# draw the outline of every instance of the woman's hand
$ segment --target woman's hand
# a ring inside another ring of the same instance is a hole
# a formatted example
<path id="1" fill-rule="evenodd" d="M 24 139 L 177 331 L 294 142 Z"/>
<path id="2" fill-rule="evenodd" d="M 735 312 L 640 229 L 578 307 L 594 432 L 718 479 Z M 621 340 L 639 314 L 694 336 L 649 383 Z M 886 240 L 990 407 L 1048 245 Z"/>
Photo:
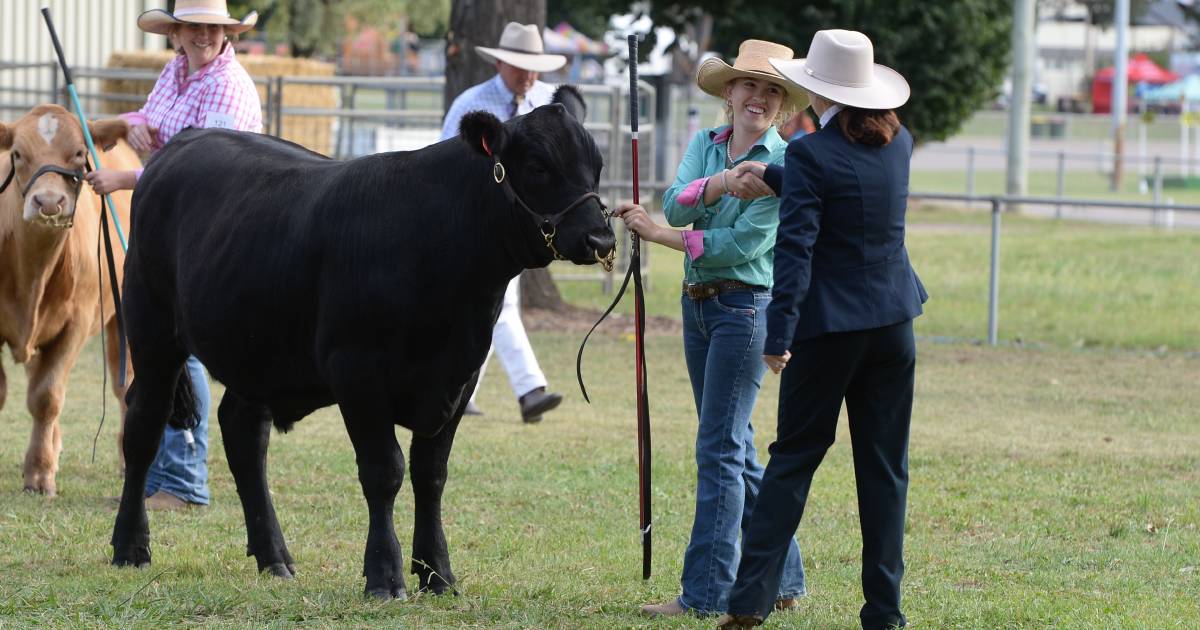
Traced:
<path id="1" fill-rule="evenodd" d="M 791 357 L 790 351 L 785 351 L 784 355 L 763 355 L 763 359 L 766 364 L 775 374 L 779 374 L 786 366 Z"/>
<path id="2" fill-rule="evenodd" d="M 643 239 L 653 242 L 662 242 L 661 234 L 664 229 L 651 219 L 643 206 L 626 201 L 614 210 L 613 215 L 623 220 L 627 229 L 637 234 Z"/>
<path id="3" fill-rule="evenodd" d="M 727 179 L 731 195 L 740 199 L 748 200 L 768 196 L 774 196 L 774 192 L 762 179 L 766 166 L 763 162 L 745 161 L 734 167 L 727 175 Z"/>
<path id="4" fill-rule="evenodd" d="M 158 129 L 145 124 L 135 124 L 130 126 L 126 139 L 135 150 L 141 153 L 149 153 L 153 150 L 153 146 L 157 136 Z"/>
<path id="5" fill-rule="evenodd" d="M 751 175 L 761 180 L 765 174 L 766 166 L 765 162 L 747 160 L 736 165 L 731 171 L 730 175 L 738 177 L 745 175 Z"/>
<path id="6" fill-rule="evenodd" d="M 103 195 L 124 189 L 133 189 L 136 182 L 136 171 L 101 168 L 85 173 L 85 179 L 97 194 Z"/>

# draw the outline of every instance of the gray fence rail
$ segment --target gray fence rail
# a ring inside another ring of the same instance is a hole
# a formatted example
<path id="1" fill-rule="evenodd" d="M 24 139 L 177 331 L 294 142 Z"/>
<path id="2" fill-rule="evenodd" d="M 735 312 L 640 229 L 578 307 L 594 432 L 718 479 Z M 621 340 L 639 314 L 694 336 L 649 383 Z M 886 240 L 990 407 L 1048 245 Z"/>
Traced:
<path id="1" fill-rule="evenodd" d="M 909 194 L 910 200 L 936 200 L 962 202 L 968 204 L 989 204 L 991 213 L 991 236 L 987 343 L 993 346 L 997 345 L 998 325 L 1000 257 L 1001 213 L 1004 208 L 1025 205 L 1048 205 L 1061 203 L 1062 199 L 1057 197 L 1013 196 L 1000 195 L 986 196 L 965 195 L 929 192 L 913 192 Z M 1115 208 L 1131 210 L 1147 210 L 1153 212 L 1170 210 L 1188 213 L 1200 213 L 1200 205 L 1174 205 L 1168 206 L 1136 202 L 1071 199 L 1070 204 L 1076 206 L 1106 208 Z"/>
<path id="2" fill-rule="evenodd" d="M 415 149 L 439 140 L 442 122 L 444 77 L 272 76 L 254 78 L 262 93 L 264 133 L 284 137 L 339 160 L 382 151 Z M 588 105 L 589 119 L 585 124 L 606 159 L 599 190 L 610 207 L 631 196 L 632 183 L 630 147 L 631 134 L 626 106 L 628 86 L 578 85 Z M 0 63 L 0 73 L 12 73 L 22 79 L 0 87 L 0 119 L 21 115 L 36 105 L 49 102 L 67 104 L 56 63 Z M 144 104 L 145 95 L 105 91 L 105 81 L 155 81 L 159 75 L 157 71 L 76 66 L 73 70 L 83 106 L 90 117 L 110 116 L 114 110 L 132 111 Z M 665 139 L 666 129 L 657 125 L 659 98 L 655 87 L 643 81 L 638 84 L 640 102 L 639 143 L 643 157 L 639 162 L 641 192 L 655 199 L 670 182 L 661 182 L 657 160 L 647 159 Z M 621 253 L 613 272 L 575 270 L 555 275 L 558 280 L 599 280 L 605 293 L 612 292 L 615 275 L 626 270 L 630 257 L 628 236 L 616 221 Z M 325 101 L 333 106 L 294 105 L 284 98 L 289 89 L 327 90 Z M 650 250 L 643 248 L 643 267 L 649 269 Z"/>

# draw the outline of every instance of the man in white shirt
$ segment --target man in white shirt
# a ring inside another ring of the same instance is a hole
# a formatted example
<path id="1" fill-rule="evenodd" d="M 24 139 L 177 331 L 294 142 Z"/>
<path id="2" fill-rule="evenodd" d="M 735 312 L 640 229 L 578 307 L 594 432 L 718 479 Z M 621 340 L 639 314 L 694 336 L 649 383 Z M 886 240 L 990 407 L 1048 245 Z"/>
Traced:
<path id="1" fill-rule="evenodd" d="M 493 78 L 467 89 L 454 100 L 444 119 L 441 140 L 457 136 L 462 116 L 471 111 L 487 111 L 504 121 L 551 102 L 555 88 L 538 80 L 539 73 L 556 70 L 566 64 L 566 58 L 560 55 L 545 54 L 540 34 L 536 25 L 526 25 L 510 22 L 505 27 L 496 48 L 477 46 L 475 51 L 486 61 L 495 63 L 497 73 Z M 556 408 L 563 401 L 560 394 L 546 391 L 547 381 L 536 359 L 520 318 L 518 276 L 508 284 L 500 314 L 493 330 L 493 347 L 499 356 L 520 406 L 523 420 L 528 423 L 540 422 L 542 414 Z M 467 407 L 467 415 L 481 415 L 473 393 Z M 480 382 L 492 352 L 490 348 L 480 373 Z"/>

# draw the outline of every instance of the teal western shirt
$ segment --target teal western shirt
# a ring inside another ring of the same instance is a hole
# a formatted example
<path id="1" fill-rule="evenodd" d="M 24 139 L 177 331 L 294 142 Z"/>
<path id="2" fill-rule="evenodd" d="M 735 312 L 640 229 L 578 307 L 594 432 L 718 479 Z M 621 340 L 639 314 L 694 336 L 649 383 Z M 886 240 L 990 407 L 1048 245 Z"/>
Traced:
<path id="1" fill-rule="evenodd" d="M 685 249 L 684 278 L 687 283 L 707 282 L 717 280 L 734 280 L 765 287 L 772 287 L 773 251 L 779 219 L 779 198 L 772 196 L 751 200 L 741 200 L 725 194 L 712 205 L 706 206 L 703 200 L 707 177 L 721 172 L 726 166 L 727 143 L 731 130 L 730 125 L 699 131 L 689 144 L 672 185 L 664 193 L 662 207 L 668 223 L 675 227 L 692 226 L 684 234 Z M 782 165 L 787 144 L 772 125 L 743 156 L 734 159 L 735 164 L 748 160 Z"/>

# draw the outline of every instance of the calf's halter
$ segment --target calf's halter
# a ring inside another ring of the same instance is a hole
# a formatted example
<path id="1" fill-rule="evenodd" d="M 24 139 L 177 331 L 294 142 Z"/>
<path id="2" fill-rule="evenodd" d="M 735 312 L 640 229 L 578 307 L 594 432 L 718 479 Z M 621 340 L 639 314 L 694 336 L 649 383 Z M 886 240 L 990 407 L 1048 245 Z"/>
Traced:
<path id="1" fill-rule="evenodd" d="M 72 193 L 77 200 L 82 185 L 83 175 L 82 169 L 71 170 L 51 164 L 47 164 L 38 169 L 30 180 L 23 187 L 17 181 L 22 198 L 26 197 L 37 179 L 47 173 L 57 173 L 63 176 L 72 187 Z M 0 194 L 4 193 L 10 184 L 15 181 L 16 166 L 14 153 L 10 152 L 10 172 L 0 185 Z M 73 219 L 68 221 L 59 227 L 72 227 Z"/>
<path id="2" fill-rule="evenodd" d="M 611 214 L 603 203 L 599 194 L 595 192 L 585 193 L 557 213 L 548 216 L 540 214 L 531 209 L 517 193 L 506 176 L 506 171 L 498 155 L 493 154 L 485 139 L 481 138 L 482 149 L 493 161 L 493 178 L 516 203 L 532 217 L 544 239 L 547 247 L 553 254 L 555 260 L 567 260 L 558 251 L 553 242 L 558 224 L 567 213 L 591 199 L 595 199 L 600 206 L 605 220 L 610 218 Z M 606 257 L 602 258 L 595 252 L 596 260 L 607 272 L 613 269 L 616 248 L 614 247 Z"/>

